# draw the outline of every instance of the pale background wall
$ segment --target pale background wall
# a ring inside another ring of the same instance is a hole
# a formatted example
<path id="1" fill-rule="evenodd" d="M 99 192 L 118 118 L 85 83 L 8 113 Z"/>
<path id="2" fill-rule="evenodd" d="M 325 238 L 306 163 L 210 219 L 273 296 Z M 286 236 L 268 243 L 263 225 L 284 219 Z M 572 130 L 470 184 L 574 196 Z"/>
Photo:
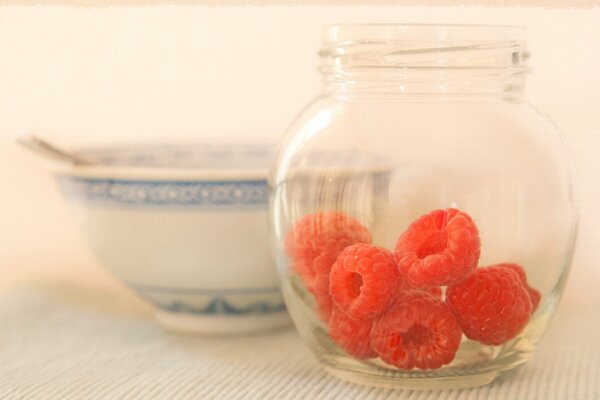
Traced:
<path id="1" fill-rule="evenodd" d="M 39 160 L 15 147 L 11 137 L 18 132 L 36 132 L 67 146 L 126 140 L 175 140 L 206 135 L 227 135 L 276 138 L 303 104 L 318 91 L 319 82 L 316 70 L 320 28 L 326 22 L 427 22 L 527 24 L 534 72 L 529 79 L 529 92 L 535 104 L 552 115 L 569 140 L 577 162 L 582 213 L 580 238 L 567 294 L 568 301 L 583 303 L 600 302 L 600 235 L 595 231 L 600 224 L 600 159 L 600 10 L 457 7 L 453 8 L 349 7 L 250 7 L 212 8 L 181 5 L 163 6 L 77 8 L 65 6 L 37 7 L 0 7 L 0 283 L 56 275 L 69 280 L 85 279 L 99 285 L 115 285 L 87 252 L 69 216 L 68 209 Z"/>

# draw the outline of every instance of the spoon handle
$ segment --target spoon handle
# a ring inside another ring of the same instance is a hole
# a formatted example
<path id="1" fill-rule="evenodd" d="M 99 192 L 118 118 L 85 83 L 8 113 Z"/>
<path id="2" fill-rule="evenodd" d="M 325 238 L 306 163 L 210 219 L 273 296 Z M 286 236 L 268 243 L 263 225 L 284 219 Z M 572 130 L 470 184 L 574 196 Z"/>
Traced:
<path id="1" fill-rule="evenodd" d="M 93 163 L 80 156 L 69 153 L 33 135 L 24 135 L 17 138 L 17 142 L 27 148 L 50 159 L 57 161 L 61 161 L 70 163 L 74 165 L 91 165 Z"/>

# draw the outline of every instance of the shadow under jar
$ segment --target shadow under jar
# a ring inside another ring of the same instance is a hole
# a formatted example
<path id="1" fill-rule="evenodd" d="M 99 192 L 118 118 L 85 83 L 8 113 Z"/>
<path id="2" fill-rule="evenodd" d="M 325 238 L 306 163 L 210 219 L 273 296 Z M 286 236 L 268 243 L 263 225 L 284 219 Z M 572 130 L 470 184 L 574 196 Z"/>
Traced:
<path id="1" fill-rule="evenodd" d="M 346 380 L 369 385 L 417 389 L 461 388 L 486 384 L 529 359 L 555 310 L 564 286 L 576 235 L 577 213 L 573 200 L 569 154 L 559 133 L 550 121 L 528 103 L 523 94 L 527 54 L 521 27 L 461 25 L 339 25 L 325 28 L 321 70 L 324 84 L 322 94 L 303 111 L 287 132 L 271 175 L 271 215 L 277 262 L 287 307 L 301 335 L 323 366 L 331 373 Z"/>

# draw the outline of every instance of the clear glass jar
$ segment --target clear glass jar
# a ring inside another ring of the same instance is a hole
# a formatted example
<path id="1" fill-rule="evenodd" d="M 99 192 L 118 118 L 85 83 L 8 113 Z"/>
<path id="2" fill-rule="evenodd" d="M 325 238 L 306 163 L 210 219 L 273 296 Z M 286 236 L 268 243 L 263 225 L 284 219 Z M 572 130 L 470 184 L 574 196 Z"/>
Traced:
<path id="1" fill-rule="evenodd" d="M 551 122 L 528 103 L 523 94 L 527 55 L 521 27 L 460 25 L 340 25 L 325 28 L 322 57 L 323 92 L 293 122 L 282 144 L 271 177 L 271 212 L 277 260 L 285 300 L 298 331 L 324 367 L 336 376 L 362 384 L 404 388 L 455 388 L 481 385 L 524 363 L 530 357 L 557 305 L 565 283 L 576 234 L 577 213 L 573 198 L 569 155 L 563 140 Z"/>

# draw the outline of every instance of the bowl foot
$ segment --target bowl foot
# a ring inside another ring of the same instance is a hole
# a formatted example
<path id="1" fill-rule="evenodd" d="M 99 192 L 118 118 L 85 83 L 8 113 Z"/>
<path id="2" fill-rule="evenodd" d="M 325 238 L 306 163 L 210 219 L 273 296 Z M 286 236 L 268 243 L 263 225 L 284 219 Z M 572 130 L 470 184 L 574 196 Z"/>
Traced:
<path id="1" fill-rule="evenodd" d="M 225 335 L 246 334 L 272 330 L 289 326 L 291 325 L 291 321 L 287 312 L 275 313 L 267 315 L 235 316 L 196 315 L 184 313 L 174 313 L 159 311 L 156 314 L 156 318 L 161 327 L 167 331 L 188 334 L 211 335 Z"/>

